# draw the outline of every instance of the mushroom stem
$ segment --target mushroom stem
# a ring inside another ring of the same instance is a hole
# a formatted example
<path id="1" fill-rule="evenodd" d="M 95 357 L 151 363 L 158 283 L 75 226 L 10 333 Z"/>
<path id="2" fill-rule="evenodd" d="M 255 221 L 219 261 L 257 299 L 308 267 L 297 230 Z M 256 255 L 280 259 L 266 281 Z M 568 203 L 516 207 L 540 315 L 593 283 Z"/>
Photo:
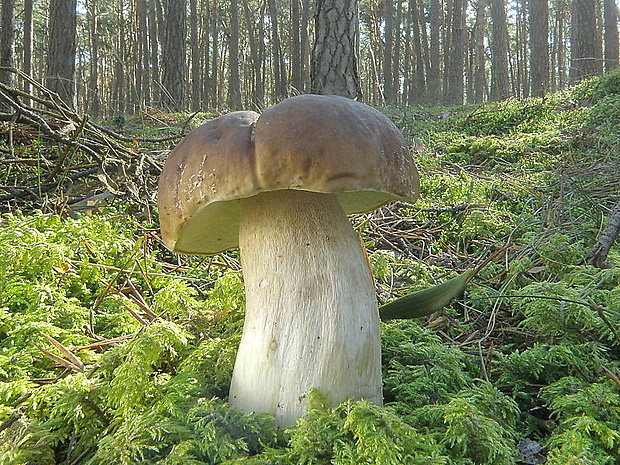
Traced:
<path id="1" fill-rule="evenodd" d="M 292 426 L 306 411 L 305 399 L 310 388 L 317 388 L 333 406 L 351 397 L 382 404 L 379 316 L 373 281 L 366 257 L 357 235 L 334 195 L 295 190 L 282 190 L 262 193 L 243 200 L 239 238 L 246 293 L 246 317 L 230 389 L 230 404 L 249 412 L 265 412 L 273 414 L 280 426 Z"/>

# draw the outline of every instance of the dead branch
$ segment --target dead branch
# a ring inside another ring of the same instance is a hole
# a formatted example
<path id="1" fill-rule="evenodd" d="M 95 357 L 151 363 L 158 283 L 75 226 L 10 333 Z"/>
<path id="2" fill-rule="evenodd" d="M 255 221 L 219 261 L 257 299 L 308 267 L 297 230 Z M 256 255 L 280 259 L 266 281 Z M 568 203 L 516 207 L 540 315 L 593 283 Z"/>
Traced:
<path id="1" fill-rule="evenodd" d="M 612 246 L 620 233 L 620 199 L 613 208 L 607 224 L 601 232 L 596 243 L 588 253 L 585 258 L 585 262 L 596 267 L 601 268 L 605 267 L 605 262 Z"/>

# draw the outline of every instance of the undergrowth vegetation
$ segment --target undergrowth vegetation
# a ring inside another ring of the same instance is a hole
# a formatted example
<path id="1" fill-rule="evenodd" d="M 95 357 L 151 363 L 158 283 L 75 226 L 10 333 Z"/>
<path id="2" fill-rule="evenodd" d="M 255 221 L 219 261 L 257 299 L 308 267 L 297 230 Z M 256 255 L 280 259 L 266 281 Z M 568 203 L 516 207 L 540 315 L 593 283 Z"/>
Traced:
<path id="1" fill-rule="evenodd" d="M 385 407 L 352 400 L 330 408 L 319 391 L 310 393 L 308 413 L 293 429 L 278 429 L 269 415 L 243 413 L 227 406 L 227 393 L 243 321 L 243 284 L 237 256 L 233 253 L 208 258 L 174 257 L 163 249 L 155 226 L 136 219 L 120 202 L 100 214 L 63 217 L 51 212 L 5 213 L 0 220 L 0 463 L 4 465 L 213 464 L 538 464 L 620 464 L 620 249 L 615 245 L 603 270 L 583 263 L 617 197 L 620 180 L 620 72 L 616 72 L 544 98 L 451 109 L 385 109 L 416 147 L 415 157 L 422 173 L 422 199 L 414 206 L 396 205 L 352 219 L 367 245 L 381 303 L 435 284 L 466 268 L 481 267 L 464 296 L 445 310 L 424 319 L 384 323 L 382 328 Z"/>

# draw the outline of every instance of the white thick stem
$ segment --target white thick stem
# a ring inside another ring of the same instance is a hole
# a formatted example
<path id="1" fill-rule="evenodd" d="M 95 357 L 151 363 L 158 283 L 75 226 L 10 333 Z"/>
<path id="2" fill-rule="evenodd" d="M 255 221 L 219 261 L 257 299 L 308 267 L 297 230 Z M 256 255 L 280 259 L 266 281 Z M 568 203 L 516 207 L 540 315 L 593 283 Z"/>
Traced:
<path id="1" fill-rule="evenodd" d="M 310 388 L 317 388 L 333 406 L 351 397 L 382 404 L 379 318 L 374 287 L 367 260 L 358 237 L 335 197 L 331 195 L 301 191 L 284 190 L 264 193 L 242 201 L 242 215 L 239 238 L 246 293 L 246 318 L 230 390 L 230 403 L 246 411 L 273 413 L 279 426 L 290 426 L 305 413 L 305 399 Z"/>

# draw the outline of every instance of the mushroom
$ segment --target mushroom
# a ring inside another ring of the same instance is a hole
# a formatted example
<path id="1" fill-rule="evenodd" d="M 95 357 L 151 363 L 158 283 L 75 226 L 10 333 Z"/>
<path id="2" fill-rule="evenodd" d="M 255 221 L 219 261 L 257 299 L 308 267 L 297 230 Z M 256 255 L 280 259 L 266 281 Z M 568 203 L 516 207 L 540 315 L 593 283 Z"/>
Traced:
<path id="1" fill-rule="evenodd" d="M 382 404 L 381 357 L 379 317 L 374 284 L 365 251 L 346 214 L 369 211 L 394 200 L 414 202 L 419 190 L 418 174 L 402 135 L 386 116 L 365 104 L 337 96 L 302 95 L 284 100 L 259 115 L 253 112 L 233 112 L 217 118 L 192 131 L 171 153 L 162 171 L 159 186 L 159 212 L 163 240 L 172 251 L 194 254 L 214 254 L 239 245 L 246 296 L 245 322 L 230 387 L 229 403 L 248 412 L 273 413 L 279 426 L 290 426 L 305 413 L 307 392 L 316 387 L 333 406 L 349 398 L 364 399 L 377 404 Z"/>

